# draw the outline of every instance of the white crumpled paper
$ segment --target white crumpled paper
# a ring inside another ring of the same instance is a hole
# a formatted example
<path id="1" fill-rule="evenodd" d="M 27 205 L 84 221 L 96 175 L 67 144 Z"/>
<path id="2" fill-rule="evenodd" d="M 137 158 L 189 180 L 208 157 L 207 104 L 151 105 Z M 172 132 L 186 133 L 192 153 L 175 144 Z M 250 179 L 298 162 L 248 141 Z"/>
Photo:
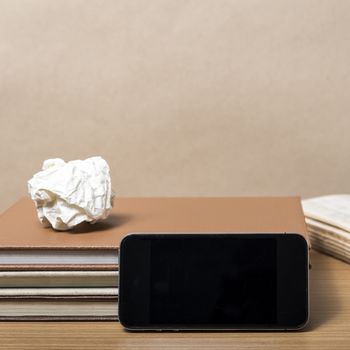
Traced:
<path id="1" fill-rule="evenodd" d="M 28 189 L 30 196 L 35 203 L 40 221 L 46 226 L 51 226 L 57 230 L 68 230 L 85 221 L 93 223 L 106 218 L 109 214 L 112 208 L 114 195 L 111 185 L 111 180 L 108 163 L 102 158 L 97 156 L 82 160 L 77 160 L 66 162 L 59 158 L 46 160 L 43 164 L 42 170 L 35 174 L 28 182 Z"/>

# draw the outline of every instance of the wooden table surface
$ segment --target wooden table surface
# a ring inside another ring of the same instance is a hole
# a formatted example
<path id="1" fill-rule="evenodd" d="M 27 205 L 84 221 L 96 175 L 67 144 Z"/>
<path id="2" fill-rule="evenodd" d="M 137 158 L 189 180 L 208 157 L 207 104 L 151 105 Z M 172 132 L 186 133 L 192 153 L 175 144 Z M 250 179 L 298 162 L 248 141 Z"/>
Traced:
<path id="1" fill-rule="evenodd" d="M 350 266 L 342 262 L 316 252 L 311 252 L 312 267 L 311 276 L 311 320 L 306 330 L 295 332 L 199 332 L 177 333 L 173 332 L 161 333 L 132 333 L 124 331 L 120 325 L 116 322 L 0 322 L 0 349 L 143 349 L 266 349 L 319 349 L 350 349 Z"/>

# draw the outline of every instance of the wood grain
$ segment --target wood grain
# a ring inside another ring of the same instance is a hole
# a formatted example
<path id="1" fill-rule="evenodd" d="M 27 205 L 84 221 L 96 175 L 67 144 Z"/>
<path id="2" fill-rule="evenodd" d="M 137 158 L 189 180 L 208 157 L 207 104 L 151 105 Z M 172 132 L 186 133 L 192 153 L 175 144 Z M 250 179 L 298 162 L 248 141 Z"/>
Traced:
<path id="1" fill-rule="evenodd" d="M 309 325 L 305 330 L 297 332 L 221 332 L 155 333 L 132 333 L 124 331 L 118 323 L 108 322 L 33 322 L 29 323 L 21 322 L 0 322 L 0 349 L 114 349 L 199 349 L 203 350 L 208 349 L 316 349 L 350 349 L 350 266 L 342 262 L 316 252 L 312 252 L 311 293 L 311 317 Z"/>

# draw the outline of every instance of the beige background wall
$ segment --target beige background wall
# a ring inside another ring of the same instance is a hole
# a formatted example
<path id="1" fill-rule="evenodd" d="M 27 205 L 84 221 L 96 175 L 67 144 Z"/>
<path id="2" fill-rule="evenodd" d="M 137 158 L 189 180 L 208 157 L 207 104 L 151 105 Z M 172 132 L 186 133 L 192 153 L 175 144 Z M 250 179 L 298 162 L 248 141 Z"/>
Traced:
<path id="1" fill-rule="evenodd" d="M 61 157 L 67 160 L 102 154 L 110 164 L 117 194 L 125 196 L 184 196 L 274 195 L 299 194 L 305 196 L 350 191 L 350 136 L 350 1 L 294 0 L 229 1 L 211 0 L 187 1 L 98 1 L 0 0 L 0 161 L 1 171 L 0 194 L 0 212 L 26 192 L 26 180 L 40 168 L 43 160 L 52 157 Z"/>

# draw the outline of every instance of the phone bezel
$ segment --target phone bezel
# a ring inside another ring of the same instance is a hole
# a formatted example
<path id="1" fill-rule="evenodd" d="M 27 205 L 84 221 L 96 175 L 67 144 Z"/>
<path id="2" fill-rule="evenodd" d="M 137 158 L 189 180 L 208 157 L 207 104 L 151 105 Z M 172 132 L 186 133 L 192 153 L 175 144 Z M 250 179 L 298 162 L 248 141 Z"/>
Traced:
<path id="1" fill-rule="evenodd" d="M 130 331 L 228 331 L 232 330 L 239 331 L 253 330 L 251 331 L 296 330 L 303 329 L 309 320 L 310 309 L 309 272 L 310 261 L 309 252 L 309 247 L 308 243 L 303 235 L 299 233 L 289 233 L 285 232 L 281 233 L 271 233 L 241 232 L 237 233 L 223 232 L 205 232 L 201 233 L 185 232 L 135 232 L 126 235 L 121 242 L 119 252 L 119 259 L 120 263 L 119 268 L 119 320 L 123 327 Z M 137 326 L 128 324 L 124 319 L 123 288 L 123 278 L 124 272 L 123 259 L 125 252 L 124 246 L 126 242 L 134 237 L 138 237 L 143 236 L 144 238 L 157 236 L 158 238 L 162 236 L 169 238 L 169 235 L 179 237 L 179 236 L 188 235 L 196 237 L 212 235 L 216 237 L 219 235 L 230 235 L 235 238 L 249 237 L 250 239 L 256 237 L 260 239 L 273 237 L 282 239 L 285 237 L 289 237 L 294 236 L 298 239 L 302 239 L 305 247 L 305 271 L 303 271 L 306 275 L 306 300 L 306 318 L 302 323 L 295 326 L 277 326 L 273 325 L 269 326 L 251 325 L 233 326 L 227 325 L 209 326 L 209 327 L 204 324 L 194 326 L 182 325 L 156 325 L 148 324 L 150 325 Z"/>

